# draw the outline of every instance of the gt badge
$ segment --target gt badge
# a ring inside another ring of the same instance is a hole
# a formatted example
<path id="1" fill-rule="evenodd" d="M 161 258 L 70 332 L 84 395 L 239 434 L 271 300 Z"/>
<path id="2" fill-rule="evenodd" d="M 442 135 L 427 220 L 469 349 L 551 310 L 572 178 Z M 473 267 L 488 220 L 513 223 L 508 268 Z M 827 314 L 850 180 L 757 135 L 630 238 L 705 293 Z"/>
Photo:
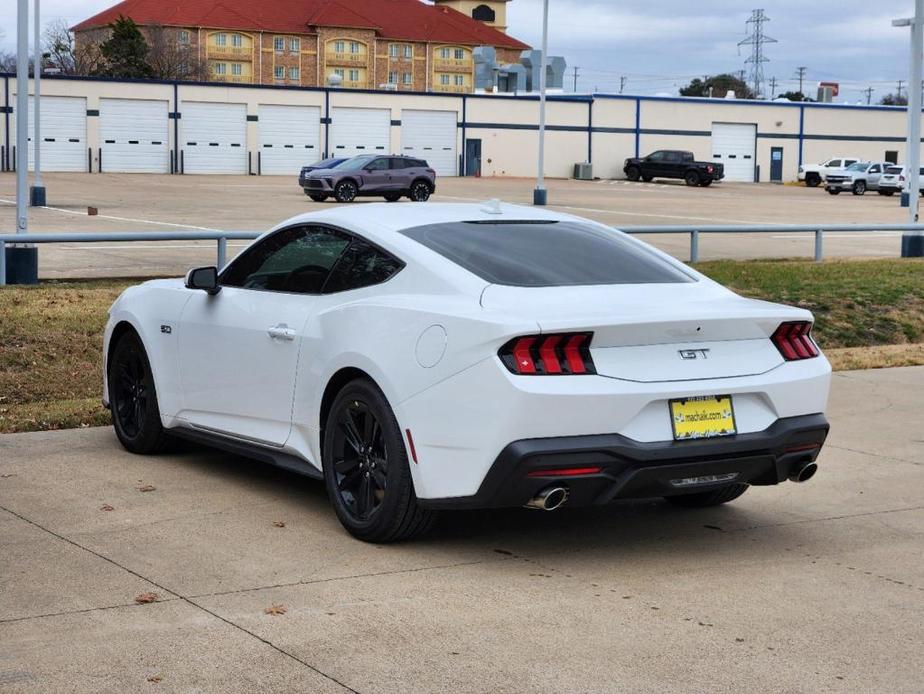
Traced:
<path id="1" fill-rule="evenodd" d="M 708 358 L 709 349 L 691 349 L 687 350 L 679 350 L 680 357 L 685 360 L 709 359 Z"/>

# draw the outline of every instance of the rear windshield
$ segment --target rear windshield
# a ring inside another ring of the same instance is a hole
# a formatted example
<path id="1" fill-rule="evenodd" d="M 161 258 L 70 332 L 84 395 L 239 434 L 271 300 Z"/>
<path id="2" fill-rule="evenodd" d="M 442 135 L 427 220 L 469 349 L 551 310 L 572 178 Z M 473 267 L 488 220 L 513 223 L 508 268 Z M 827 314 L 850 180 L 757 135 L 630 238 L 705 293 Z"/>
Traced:
<path id="1" fill-rule="evenodd" d="M 617 233 L 579 222 L 465 222 L 430 225 L 406 229 L 402 233 L 443 256 L 490 283 L 510 286 L 533 287 L 629 284 L 681 283 L 696 281 L 644 247 Z"/>
<path id="2" fill-rule="evenodd" d="M 885 173 L 894 175 L 902 173 L 903 169 L 902 167 L 894 166 L 887 168 Z"/>

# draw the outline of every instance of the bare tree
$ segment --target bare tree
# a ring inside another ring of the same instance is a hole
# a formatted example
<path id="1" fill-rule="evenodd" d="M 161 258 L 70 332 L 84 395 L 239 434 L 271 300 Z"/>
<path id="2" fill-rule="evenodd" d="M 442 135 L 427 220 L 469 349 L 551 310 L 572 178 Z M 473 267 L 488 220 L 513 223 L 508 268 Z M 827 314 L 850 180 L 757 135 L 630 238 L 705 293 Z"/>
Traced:
<path id="1" fill-rule="evenodd" d="M 16 73 L 17 57 L 13 52 L 7 51 L 0 51 L 0 72 L 7 73 Z"/>
<path id="2" fill-rule="evenodd" d="M 178 40 L 178 30 L 158 25 L 151 25 L 143 29 L 149 48 L 147 62 L 151 68 L 155 78 L 167 80 L 205 80 L 209 77 L 206 63 L 198 58 L 196 51 L 192 50 L 188 44 L 181 44 Z"/>
<path id="3" fill-rule="evenodd" d="M 99 49 L 99 44 L 95 42 L 85 42 L 78 50 L 74 37 L 67 24 L 62 18 L 47 24 L 43 35 L 43 47 L 45 51 L 45 58 L 46 69 L 56 69 L 61 75 L 87 75 L 96 74 L 101 66 L 102 58 Z"/>

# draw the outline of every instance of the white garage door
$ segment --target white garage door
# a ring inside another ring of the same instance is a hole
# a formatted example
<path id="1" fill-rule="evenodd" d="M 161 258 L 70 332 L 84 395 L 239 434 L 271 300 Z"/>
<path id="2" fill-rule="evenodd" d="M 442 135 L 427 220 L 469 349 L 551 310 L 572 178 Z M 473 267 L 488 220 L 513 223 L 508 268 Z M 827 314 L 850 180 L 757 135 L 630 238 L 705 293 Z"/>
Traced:
<path id="1" fill-rule="evenodd" d="M 88 152 L 87 147 L 87 131 L 86 99 L 77 97 L 41 96 L 41 151 L 42 171 L 83 172 L 87 171 Z M 29 171 L 34 169 L 34 150 L 32 142 L 34 110 L 34 100 L 30 97 L 28 107 L 29 129 Z M 11 124 L 11 133 L 15 133 L 15 126 Z"/>
<path id="2" fill-rule="evenodd" d="M 365 154 L 390 154 L 390 130 L 391 124 L 390 109 L 375 109 L 336 107 L 332 109 L 331 140 L 329 151 L 331 157 Z"/>
<path id="3" fill-rule="evenodd" d="M 322 158 L 319 153 L 320 125 L 320 108 L 305 106 L 260 105 L 258 118 L 260 138 L 260 173 L 272 175 L 298 175 L 301 167 L 312 163 Z"/>
<path id="4" fill-rule="evenodd" d="M 181 143 L 183 154 L 183 172 L 194 174 L 246 174 L 248 168 L 246 140 L 246 106 L 242 104 L 228 104 L 197 102 L 184 102 L 181 107 Z"/>
<path id="5" fill-rule="evenodd" d="M 401 135 L 402 139 L 402 154 L 426 160 L 433 169 L 441 176 L 457 176 L 457 166 L 456 144 L 457 138 L 457 112 L 447 111 L 403 110 L 402 115 Z"/>
<path id="6" fill-rule="evenodd" d="M 168 128 L 168 105 L 167 101 L 124 99 L 100 99 L 100 145 L 102 154 L 100 167 L 103 172 L 151 173 L 169 173 Z"/>
<path id="7" fill-rule="evenodd" d="M 713 123 L 712 130 L 713 161 L 724 165 L 725 181 L 753 182 L 755 173 L 756 130 L 755 124 Z"/>

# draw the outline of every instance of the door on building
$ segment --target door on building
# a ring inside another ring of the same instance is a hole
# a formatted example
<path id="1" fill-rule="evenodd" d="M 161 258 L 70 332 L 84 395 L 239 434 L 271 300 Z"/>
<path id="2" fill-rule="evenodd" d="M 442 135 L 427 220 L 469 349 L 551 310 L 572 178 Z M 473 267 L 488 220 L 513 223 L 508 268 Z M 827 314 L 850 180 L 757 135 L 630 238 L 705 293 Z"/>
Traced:
<path id="1" fill-rule="evenodd" d="M 168 128 L 168 102 L 157 100 L 125 99 L 104 99 L 100 99 L 100 170 L 104 172 L 148 173 L 167 173 L 169 169 Z"/>
<path id="2" fill-rule="evenodd" d="M 260 150 L 260 173 L 266 175 L 297 175 L 301 168 L 322 158 L 319 152 L 320 132 L 320 107 L 280 105 L 259 105 L 258 115 Z"/>
<path id="3" fill-rule="evenodd" d="M 457 176 L 457 161 L 456 146 L 458 113 L 454 111 L 437 111 L 403 110 L 401 131 L 402 145 L 402 154 L 413 157 L 426 160 L 439 176 Z"/>
<path id="4" fill-rule="evenodd" d="M 772 182 L 783 182 L 783 147 L 771 147 L 770 180 Z"/>
<path id="5" fill-rule="evenodd" d="M 41 96 L 41 162 L 43 171 L 52 172 L 87 172 L 88 151 L 87 146 L 87 118 L 86 99 L 81 97 Z M 34 152 L 32 136 L 32 125 L 34 117 L 34 99 L 30 98 L 28 102 L 29 136 L 28 164 L 30 172 L 34 167 Z M 10 132 L 16 132 L 13 125 Z"/>
<path id="6" fill-rule="evenodd" d="M 885 161 L 891 164 L 898 164 L 898 151 L 894 150 L 887 150 L 884 157 Z"/>
<path id="7" fill-rule="evenodd" d="M 183 172 L 193 174 L 248 174 L 246 104 L 238 104 L 198 102 L 184 102 L 181 107 L 181 147 L 183 154 Z"/>
<path id="8" fill-rule="evenodd" d="M 713 161 L 724 165 L 725 181 L 755 182 L 755 168 L 756 136 L 757 128 L 756 124 L 731 123 L 713 123 L 712 134 Z"/>
<path id="9" fill-rule="evenodd" d="M 465 176 L 481 176 L 482 143 L 482 139 L 466 139 L 465 146 Z"/>
<path id="10" fill-rule="evenodd" d="M 390 154 L 391 111 L 387 109 L 378 109 L 334 107 L 331 114 L 332 121 L 330 132 L 329 157 L 348 157 L 360 154 Z"/>

